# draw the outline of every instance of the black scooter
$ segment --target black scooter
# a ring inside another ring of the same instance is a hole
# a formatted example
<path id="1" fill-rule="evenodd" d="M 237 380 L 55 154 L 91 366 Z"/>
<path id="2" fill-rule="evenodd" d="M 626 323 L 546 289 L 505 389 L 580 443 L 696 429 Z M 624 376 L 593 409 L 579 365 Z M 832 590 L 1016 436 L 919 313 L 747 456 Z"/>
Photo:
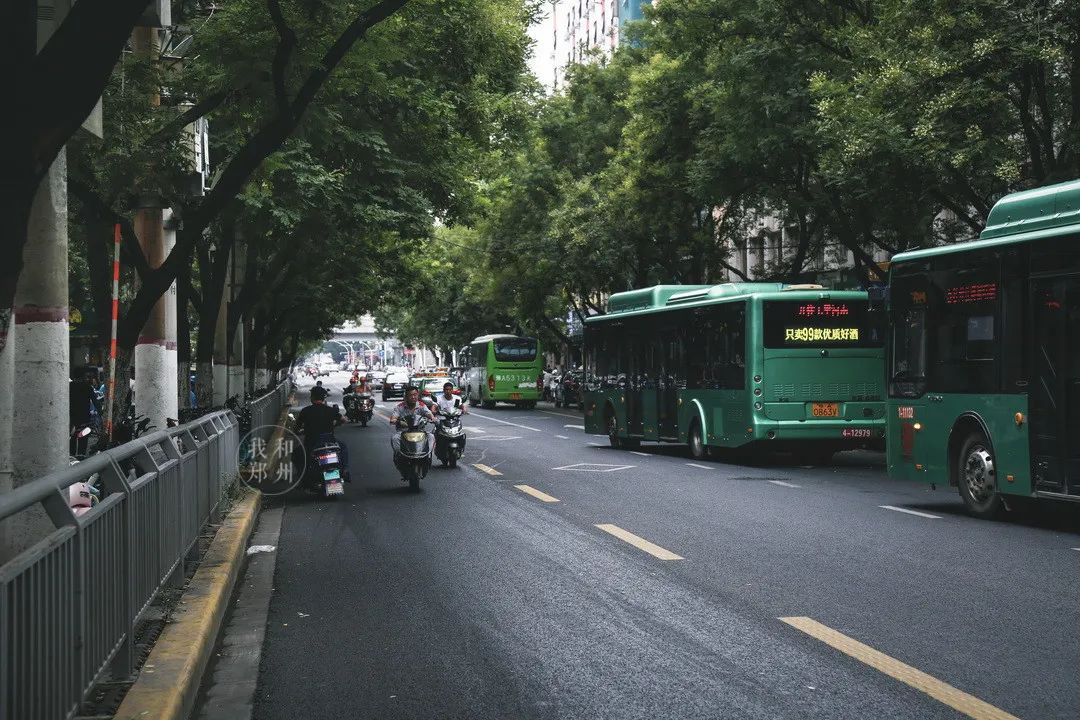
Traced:
<path id="1" fill-rule="evenodd" d="M 427 420 L 416 416 L 407 416 L 398 420 L 398 446 L 394 453 L 394 463 L 401 474 L 403 481 L 408 482 L 411 490 L 418 491 L 420 480 L 426 476 L 432 465 L 432 450 L 430 440 L 426 430 Z"/>

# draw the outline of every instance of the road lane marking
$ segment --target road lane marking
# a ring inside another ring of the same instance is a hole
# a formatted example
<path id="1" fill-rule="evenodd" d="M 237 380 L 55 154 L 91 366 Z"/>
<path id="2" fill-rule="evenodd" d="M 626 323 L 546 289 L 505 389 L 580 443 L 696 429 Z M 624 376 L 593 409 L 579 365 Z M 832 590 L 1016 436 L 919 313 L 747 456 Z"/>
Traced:
<path id="1" fill-rule="evenodd" d="M 545 412 L 549 415 L 556 415 L 560 418 L 571 418 L 574 420 L 581 420 L 581 415 L 571 415 L 567 412 L 556 412 L 553 410 L 540 410 L 541 412 Z"/>
<path id="2" fill-rule="evenodd" d="M 561 435 L 556 435 L 553 437 L 559 438 L 557 439 L 569 440 L 569 437 Z"/>
<path id="3" fill-rule="evenodd" d="M 1075 551 L 1080 551 L 1080 547 L 1074 547 L 1076 548 L 1071 548 Z"/>
<path id="4" fill-rule="evenodd" d="M 619 470 L 631 469 L 637 466 L 629 465 L 619 465 L 604 463 L 577 463 L 553 468 L 551 470 L 562 470 L 580 472 L 613 472 Z"/>
<path id="5" fill-rule="evenodd" d="M 489 466 L 482 464 L 477 463 L 472 466 L 483 472 L 492 476 L 499 476 L 503 475 L 502 473 Z"/>
<path id="6" fill-rule="evenodd" d="M 714 470 L 717 468 L 709 466 L 693 463 L 686 463 L 686 465 L 697 468 L 701 469 L 710 470 Z"/>
<path id="7" fill-rule="evenodd" d="M 976 720 L 1019 720 L 1014 716 L 1008 713 L 854 639 L 843 634 L 808 617 L 781 617 L 779 620 L 893 678 Z"/>
<path id="8" fill-rule="evenodd" d="M 639 456 L 648 457 L 651 455 L 648 453 L 636 451 L 630 451 L 631 453 Z"/>
<path id="9" fill-rule="evenodd" d="M 543 502 L 550 503 L 560 502 L 560 500 L 528 485 L 524 484 L 519 484 L 514 486 L 523 492 L 532 496 Z"/>
<path id="10" fill-rule="evenodd" d="M 564 427 L 567 428 L 578 429 L 584 431 L 585 429 L 585 425 L 565 424 Z"/>
<path id="11" fill-rule="evenodd" d="M 481 437 L 473 437 L 475 441 L 485 440 L 486 441 L 505 441 L 522 439 L 522 436 L 504 436 L 487 434 Z"/>
<path id="12" fill-rule="evenodd" d="M 613 524 L 598 524 L 594 526 L 608 533 L 662 560 L 683 560 L 684 558 L 648 541 Z"/>
<path id="13" fill-rule="evenodd" d="M 469 413 L 474 416 L 479 417 L 500 423 L 536 432 L 541 432 L 541 430 L 539 429 L 515 423 L 485 415 L 473 411 Z"/>
<path id="14" fill-rule="evenodd" d="M 890 505 L 881 505 L 880 508 L 898 512 L 912 515 L 930 519 L 941 519 L 941 516 L 931 514 L 899 507 Z"/>
<path id="15" fill-rule="evenodd" d="M 604 448 L 608 447 L 608 445 L 600 444 L 601 443 L 588 442 L 587 446 L 600 448 Z"/>
<path id="16" fill-rule="evenodd" d="M 789 483 L 784 481 L 776 480 L 768 480 L 769 483 L 779 486 L 790 488 L 801 488 L 801 486 L 796 484 Z"/>

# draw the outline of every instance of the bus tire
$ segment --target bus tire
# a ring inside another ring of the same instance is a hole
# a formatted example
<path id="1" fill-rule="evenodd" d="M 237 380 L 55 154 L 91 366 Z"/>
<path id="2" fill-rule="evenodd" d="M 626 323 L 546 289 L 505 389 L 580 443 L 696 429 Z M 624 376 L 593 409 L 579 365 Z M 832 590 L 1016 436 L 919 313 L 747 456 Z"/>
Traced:
<path id="1" fill-rule="evenodd" d="M 705 459 L 708 455 L 708 449 L 705 443 L 700 422 L 696 418 L 692 423 L 688 435 L 688 443 L 691 456 L 695 459 Z"/>
<path id="2" fill-rule="evenodd" d="M 971 514 L 984 519 L 992 519 L 1000 515 L 1004 507 L 997 489 L 995 459 L 990 444 L 981 432 L 972 432 L 965 438 L 955 459 L 959 492 L 964 503 Z"/>

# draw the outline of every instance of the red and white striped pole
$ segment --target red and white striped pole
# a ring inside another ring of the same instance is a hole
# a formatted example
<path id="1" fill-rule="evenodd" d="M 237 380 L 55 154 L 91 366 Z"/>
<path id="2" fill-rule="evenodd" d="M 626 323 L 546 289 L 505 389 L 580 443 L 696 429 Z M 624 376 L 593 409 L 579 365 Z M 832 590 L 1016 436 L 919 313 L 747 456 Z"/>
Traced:
<path id="1" fill-rule="evenodd" d="M 116 396 L 115 387 L 118 320 L 118 292 L 120 269 L 120 254 L 121 232 L 120 224 L 116 223 L 114 229 L 114 255 L 112 279 L 111 337 L 109 363 L 109 376 L 108 381 L 105 425 L 108 442 L 111 443 L 113 428 L 113 410 Z"/>

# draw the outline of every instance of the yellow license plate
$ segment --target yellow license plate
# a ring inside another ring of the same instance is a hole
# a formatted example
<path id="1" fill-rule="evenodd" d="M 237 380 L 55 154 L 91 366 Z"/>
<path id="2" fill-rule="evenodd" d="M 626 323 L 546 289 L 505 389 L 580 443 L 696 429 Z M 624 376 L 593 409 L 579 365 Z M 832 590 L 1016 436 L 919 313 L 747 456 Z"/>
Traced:
<path id="1" fill-rule="evenodd" d="M 521 397 L 521 393 L 511 393 L 510 398 L 512 400 L 520 400 L 522 396 Z"/>
<path id="2" fill-rule="evenodd" d="M 811 413 L 813 417 L 839 417 L 839 403 L 812 403 Z"/>

